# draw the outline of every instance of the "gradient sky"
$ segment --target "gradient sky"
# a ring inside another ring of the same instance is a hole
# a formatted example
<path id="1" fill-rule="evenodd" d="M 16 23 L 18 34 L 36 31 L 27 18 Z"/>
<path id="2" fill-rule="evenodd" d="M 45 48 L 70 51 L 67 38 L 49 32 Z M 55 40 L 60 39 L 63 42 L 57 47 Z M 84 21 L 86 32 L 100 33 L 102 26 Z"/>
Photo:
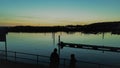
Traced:
<path id="1" fill-rule="evenodd" d="M 97 22 L 112 21 L 120 21 L 120 0 L 0 0 L 0 26 L 10 26 L 23 25 L 40 26 L 45 26 L 64 25 L 76 25 L 83 24 L 81 25 L 88 24 Z"/>

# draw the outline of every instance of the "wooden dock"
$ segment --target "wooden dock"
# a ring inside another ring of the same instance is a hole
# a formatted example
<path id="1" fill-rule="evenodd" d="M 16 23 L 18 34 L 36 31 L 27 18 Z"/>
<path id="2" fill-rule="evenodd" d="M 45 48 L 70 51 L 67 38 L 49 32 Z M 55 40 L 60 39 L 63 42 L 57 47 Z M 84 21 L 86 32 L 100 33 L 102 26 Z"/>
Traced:
<path id="1" fill-rule="evenodd" d="M 120 47 L 115 47 L 107 46 L 93 45 L 81 44 L 67 43 L 61 42 L 57 44 L 61 47 L 59 48 L 68 47 L 76 48 L 87 49 L 94 50 L 107 51 L 116 52 L 120 52 Z"/>

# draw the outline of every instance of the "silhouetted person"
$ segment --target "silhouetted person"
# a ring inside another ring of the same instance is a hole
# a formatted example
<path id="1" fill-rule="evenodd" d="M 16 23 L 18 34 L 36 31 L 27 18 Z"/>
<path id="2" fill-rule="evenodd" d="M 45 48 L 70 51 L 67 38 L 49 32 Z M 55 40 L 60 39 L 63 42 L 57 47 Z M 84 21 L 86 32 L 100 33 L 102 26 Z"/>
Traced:
<path id="1" fill-rule="evenodd" d="M 59 66 L 59 55 L 57 53 L 57 49 L 55 48 L 50 57 L 50 68 L 58 68 Z"/>
<path id="2" fill-rule="evenodd" d="M 76 62 L 75 55 L 73 54 L 71 54 L 70 65 L 69 64 L 70 67 L 68 68 L 76 68 Z"/>

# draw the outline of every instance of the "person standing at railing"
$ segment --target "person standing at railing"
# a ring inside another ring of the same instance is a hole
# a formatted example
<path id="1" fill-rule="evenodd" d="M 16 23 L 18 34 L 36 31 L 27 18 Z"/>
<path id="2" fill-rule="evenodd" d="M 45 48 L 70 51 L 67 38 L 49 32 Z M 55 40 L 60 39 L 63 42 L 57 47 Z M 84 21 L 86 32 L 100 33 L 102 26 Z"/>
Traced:
<path id="1" fill-rule="evenodd" d="M 59 55 L 57 53 L 57 49 L 55 48 L 50 57 L 50 68 L 58 68 L 59 66 Z"/>
<path id="2" fill-rule="evenodd" d="M 76 68 L 76 59 L 74 54 L 71 54 L 70 63 L 69 68 Z"/>

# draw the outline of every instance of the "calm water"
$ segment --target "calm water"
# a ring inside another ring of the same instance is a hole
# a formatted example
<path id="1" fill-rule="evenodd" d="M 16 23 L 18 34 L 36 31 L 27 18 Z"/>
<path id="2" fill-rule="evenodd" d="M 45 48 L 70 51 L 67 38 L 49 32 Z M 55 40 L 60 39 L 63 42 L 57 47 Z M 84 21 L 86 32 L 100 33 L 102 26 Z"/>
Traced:
<path id="1" fill-rule="evenodd" d="M 47 56 L 51 56 L 50 55 L 54 48 L 57 48 L 58 38 L 59 34 L 61 37 L 61 41 L 71 43 L 89 44 L 91 44 L 105 46 L 109 46 L 120 47 L 120 35 L 113 35 L 109 33 L 105 33 L 103 39 L 103 34 L 87 34 L 77 33 L 69 34 L 61 32 L 57 32 L 59 33 L 8 33 L 7 38 L 7 43 L 8 47 L 7 45 L 8 50 L 13 51 L 29 53 L 38 54 Z M 117 65 L 120 65 L 120 53 L 110 52 L 108 52 L 104 51 L 106 52 L 91 50 L 83 49 L 79 49 L 75 48 L 63 47 L 65 48 L 61 49 L 61 55 L 60 53 L 61 58 L 68 58 L 68 59 L 70 58 L 70 54 L 73 53 L 74 53 L 76 57 L 78 60 L 94 62 L 101 63 Z M 0 49 L 3 50 L 4 50 L 4 43 L 2 42 L 0 42 Z"/>

